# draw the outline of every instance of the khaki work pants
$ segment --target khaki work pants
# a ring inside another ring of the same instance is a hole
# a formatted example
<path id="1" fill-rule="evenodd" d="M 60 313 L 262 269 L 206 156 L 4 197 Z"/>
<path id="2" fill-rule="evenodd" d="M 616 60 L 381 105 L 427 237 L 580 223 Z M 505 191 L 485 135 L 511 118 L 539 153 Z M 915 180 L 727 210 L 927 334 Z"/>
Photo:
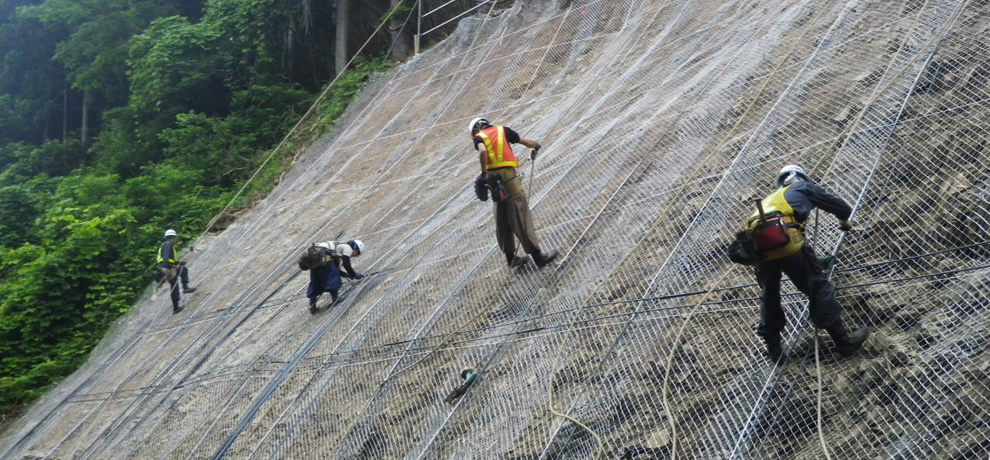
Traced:
<path id="1" fill-rule="evenodd" d="M 539 243 L 529 210 L 528 201 L 522 185 L 522 180 L 517 174 L 515 168 L 502 168 L 488 171 L 487 174 L 501 176 L 509 197 L 501 203 L 495 203 L 496 236 L 500 248 L 510 263 L 515 256 L 515 238 L 518 238 L 521 245 L 525 252 L 532 255 L 540 252 Z"/>

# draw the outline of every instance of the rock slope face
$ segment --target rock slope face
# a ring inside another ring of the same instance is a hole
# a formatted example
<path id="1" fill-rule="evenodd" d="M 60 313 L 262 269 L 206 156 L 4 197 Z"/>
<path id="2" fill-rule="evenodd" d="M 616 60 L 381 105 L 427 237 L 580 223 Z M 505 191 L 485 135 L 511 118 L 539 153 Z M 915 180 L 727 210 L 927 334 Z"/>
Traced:
<path id="1" fill-rule="evenodd" d="M 990 8 L 985 1 L 798 1 L 519 0 L 507 8 L 483 6 L 445 42 L 372 83 L 329 137 L 309 150 L 269 197 L 219 235 L 201 238 L 187 260 L 199 292 L 185 296 L 185 311 L 173 317 L 163 296 L 142 302 L 101 345 L 86 366 L 48 395 L 0 439 L 3 458 L 640 458 L 987 458 L 990 448 L 990 340 L 990 82 Z M 867 324 L 874 332 L 861 353 L 845 360 L 808 323 L 806 298 L 785 281 L 787 363 L 771 364 L 753 330 L 759 315 L 759 290 L 749 269 L 728 262 L 725 247 L 783 164 L 802 164 L 814 179 L 855 206 L 856 231 L 842 235 L 832 215 L 813 215 L 806 230 L 819 254 L 838 256 L 832 275 L 848 324 Z M 495 242 L 492 205 L 475 200 L 471 185 L 479 167 L 466 128 L 477 115 L 508 126 L 545 146 L 535 163 L 517 146 L 525 186 L 542 245 L 562 252 L 552 267 L 508 270 Z M 342 301 L 311 316 L 295 260 L 305 246 L 340 233 L 367 245 L 354 266 L 372 277 L 346 283 Z M 481 371 L 473 385 L 453 404 L 444 403 L 466 365 Z"/>

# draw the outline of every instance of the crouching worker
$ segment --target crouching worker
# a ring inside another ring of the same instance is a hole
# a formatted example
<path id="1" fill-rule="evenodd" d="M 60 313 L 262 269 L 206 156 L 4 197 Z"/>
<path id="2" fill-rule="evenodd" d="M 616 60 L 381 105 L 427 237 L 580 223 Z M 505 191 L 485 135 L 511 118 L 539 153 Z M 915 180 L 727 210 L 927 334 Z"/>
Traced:
<path id="1" fill-rule="evenodd" d="M 170 293 L 173 309 L 173 314 L 178 312 L 182 309 L 179 304 L 180 298 L 179 290 L 177 287 L 177 281 L 181 280 L 183 294 L 194 292 L 197 288 L 189 286 L 189 274 L 184 262 L 178 262 L 176 245 L 177 239 L 177 232 L 172 229 L 167 229 L 164 234 L 164 241 L 160 247 L 157 258 L 157 267 L 155 277 L 160 284 L 165 280 L 169 281 L 170 288 Z"/>
<path id="2" fill-rule="evenodd" d="M 362 279 L 364 275 L 355 271 L 351 264 L 351 258 L 360 256 L 363 252 L 364 244 L 359 240 L 350 240 L 346 242 L 329 241 L 314 244 L 299 260 L 299 268 L 310 272 L 310 281 L 307 292 L 310 312 L 315 314 L 317 299 L 325 292 L 329 292 L 333 301 L 337 301 L 342 282 L 342 276 L 357 280 Z M 340 273 L 343 266 L 344 274 Z"/>
<path id="3" fill-rule="evenodd" d="M 746 222 L 746 230 L 737 234 L 737 239 L 729 248 L 730 259 L 734 262 L 755 266 L 755 272 L 761 291 L 761 311 L 757 334 L 765 340 L 769 357 L 775 362 L 782 356 L 781 333 L 785 325 L 785 314 L 782 308 L 780 289 L 782 274 L 786 274 L 794 285 L 808 297 L 810 318 L 815 327 L 825 329 L 831 337 L 839 354 L 849 356 L 856 352 L 868 338 L 869 330 L 865 325 L 850 333 L 844 328 L 841 316 L 841 307 L 835 297 L 835 292 L 815 255 L 814 248 L 804 240 L 804 223 L 816 207 L 836 216 L 841 231 L 850 231 L 853 225 L 849 221 L 853 209 L 844 201 L 829 193 L 810 180 L 800 166 L 788 165 L 781 169 L 775 180 L 777 190 L 757 204 L 758 209 Z"/>

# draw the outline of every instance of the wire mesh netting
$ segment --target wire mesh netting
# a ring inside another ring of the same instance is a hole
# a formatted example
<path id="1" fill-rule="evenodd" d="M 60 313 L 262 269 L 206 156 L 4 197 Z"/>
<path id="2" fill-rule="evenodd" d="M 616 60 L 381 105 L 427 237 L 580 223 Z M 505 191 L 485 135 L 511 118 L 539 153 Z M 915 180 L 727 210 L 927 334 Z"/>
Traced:
<path id="1" fill-rule="evenodd" d="M 624 0 L 519 2 L 478 9 L 446 41 L 373 82 L 328 137 L 304 154 L 271 195 L 221 234 L 202 238 L 186 259 L 200 290 L 184 298 L 187 309 L 172 316 L 161 297 L 140 304 L 97 349 L 88 364 L 44 398 L 1 440 L 3 458 L 834 458 L 988 458 L 990 454 L 990 229 L 990 6 L 979 1 L 699 1 Z M 786 361 L 770 362 L 755 331 L 761 295 L 751 269 L 730 263 L 724 250 L 784 164 L 801 164 L 813 179 L 854 206 L 854 231 L 841 233 L 832 215 L 814 213 L 804 228 L 818 254 L 835 256 L 831 275 L 847 325 L 868 325 L 873 335 L 854 358 L 839 357 L 830 339 L 809 325 L 806 297 L 784 281 Z M 492 204 L 476 202 L 471 186 L 479 164 L 467 136 L 466 123 L 481 115 L 545 146 L 537 160 L 524 159 L 519 168 L 543 248 L 561 250 L 552 267 L 508 269 L 495 241 Z M 364 240 L 367 252 L 353 262 L 359 271 L 376 274 L 344 286 L 340 301 L 311 316 L 295 259 L 308 244 L 338 235 Z M 466 365 L 480 372 L 462 397 L 447 402 Z"/>

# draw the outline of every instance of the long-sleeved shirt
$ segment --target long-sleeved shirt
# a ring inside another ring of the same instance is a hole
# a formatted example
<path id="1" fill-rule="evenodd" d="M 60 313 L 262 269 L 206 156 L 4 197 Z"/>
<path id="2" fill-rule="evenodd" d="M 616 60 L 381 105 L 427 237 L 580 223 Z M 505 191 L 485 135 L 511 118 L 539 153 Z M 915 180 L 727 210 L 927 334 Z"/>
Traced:
<path id="1" fill-rule="evenodd" d="M 353 278 L 357 275 L 351 264 L 351 256 L 353 253 L 353 249 L 348 243 L 340 243 L 333 241 L 329 241 L 317 244 L 330 250 L 334 263 L 338 264 L 338 268 L 342 265 L 349 278 Z"/>
<path id="2" fill-rule="evenodd" d="M 801 223 L 805 222 L 816 207 L 835 216 L 841 220 L 846 220 L 851 216 L 852 208 L 842 199 L 828 192 L 814 182 L 800 181 L 792 184 L 783 195 L 785 199 L 795 212 L 795 219 Z"/>
<path id="3" fill-rule="evenodd" d="M 174 243 L 169 240 L 165 240 L 162 244 L 160 248 L 159 256 L 162 260 L 160 261 L 159 265 L 169 268 L 177 261 L 175 252 Z"/>

